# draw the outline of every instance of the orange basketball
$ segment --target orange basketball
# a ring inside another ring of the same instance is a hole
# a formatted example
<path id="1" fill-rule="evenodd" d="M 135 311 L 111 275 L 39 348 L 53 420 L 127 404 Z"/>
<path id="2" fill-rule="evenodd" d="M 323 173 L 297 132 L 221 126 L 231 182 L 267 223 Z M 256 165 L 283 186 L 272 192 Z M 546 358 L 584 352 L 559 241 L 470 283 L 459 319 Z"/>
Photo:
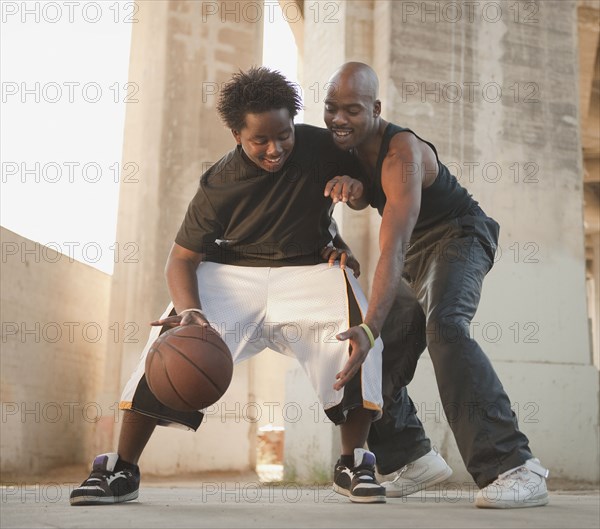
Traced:
<path id="1" fill-rule="evenodd" d="M 162 334 L 153 344 L 146 358 L 145 373 L 149 388 L 160 402 L 172 409 L 180 411 L 192 411 L 204 409 L 218 401 L 228 388 L 232 378 L 233 364 L 230 350 L 217 332 L 209 326 L 185 325 L 176 327 Z"/>

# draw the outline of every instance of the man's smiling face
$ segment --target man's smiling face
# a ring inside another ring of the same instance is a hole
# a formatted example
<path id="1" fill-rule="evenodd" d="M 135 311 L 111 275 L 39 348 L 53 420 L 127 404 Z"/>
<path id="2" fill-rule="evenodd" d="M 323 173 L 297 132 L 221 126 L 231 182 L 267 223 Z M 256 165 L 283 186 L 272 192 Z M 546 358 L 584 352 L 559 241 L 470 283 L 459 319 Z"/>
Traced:
<path id="1" fill-rule="evenodd" d="M 333 139 L 337 146 L 344 150 L 348 150 L 361 144 L 374 128 L 375 124 L 375 119 L 379 114 L 379 101 L 374 101 L 372 93 L 360 86 L 360 79 L 339 77 L 330 83 L 325 100 L 324 117 L 327 128 L 331 131 Z"/>

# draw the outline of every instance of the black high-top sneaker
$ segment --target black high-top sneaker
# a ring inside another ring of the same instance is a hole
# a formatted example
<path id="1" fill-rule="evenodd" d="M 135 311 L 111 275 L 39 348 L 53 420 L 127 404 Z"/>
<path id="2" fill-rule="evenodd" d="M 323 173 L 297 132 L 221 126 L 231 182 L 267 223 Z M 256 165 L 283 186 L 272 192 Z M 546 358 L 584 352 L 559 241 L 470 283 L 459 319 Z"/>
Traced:
<path id="1" fill-rule="evenodd" d="M 109 453 L 96 456 L 90 476 L 78 487 L 71 492 L 70 499 L 71 505 L 95 505 L 119 503 L 136 499 L 138 495 L 140 479 L 139 466 L 126 464 L 126 469 L 123 464 L 117 465 L 119 458 L 118 453 Z"/>
<path id="2" fill-rule="evenodd" d="M 338 493 L 349 497 L 352 502 L 363 503 L 384 503 L 386 500 L 386 493 L 385 488 L 379 485 L 375 477 L 375 455 L 367 450 L 361 449 L 354 449 L 354 468 L 349 468 L 338 461 L 334 473 L 334 477 L 333 490 Z"/>
<path id="3" fill-rule="evenodd" d="M 333 490 L 338 493 L 349 497 L 350 493 L 353 475 L 352 472 L 352 468 L 341 462 L 343 461 L 339 458 L 334 469 L 334 473 Z"/>

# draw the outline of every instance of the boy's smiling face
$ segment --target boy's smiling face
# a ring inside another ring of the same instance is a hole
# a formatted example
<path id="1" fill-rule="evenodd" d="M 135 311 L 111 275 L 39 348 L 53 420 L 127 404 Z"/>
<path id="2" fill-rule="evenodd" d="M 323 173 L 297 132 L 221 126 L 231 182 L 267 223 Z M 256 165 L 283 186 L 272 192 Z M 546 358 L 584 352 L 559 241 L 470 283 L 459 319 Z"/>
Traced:
<path id="1" fill-rule="evenodd" d="M 261 113 L 246 113 L 245 118 L 245 126 L 239 130 L 231 130 L 237 142 L 242 148 L 247 157 L 256 165 L 267 172 L 275 172 L 280 170 L 293 150 L 295 140 L 293 119 L 286 107 Z"/>

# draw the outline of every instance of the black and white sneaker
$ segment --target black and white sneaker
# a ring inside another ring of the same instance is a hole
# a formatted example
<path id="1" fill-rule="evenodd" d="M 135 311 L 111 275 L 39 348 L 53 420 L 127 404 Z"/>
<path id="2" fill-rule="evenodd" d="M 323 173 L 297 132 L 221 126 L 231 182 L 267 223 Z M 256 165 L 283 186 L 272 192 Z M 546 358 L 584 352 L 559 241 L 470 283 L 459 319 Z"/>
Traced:
<path id="1" fill-rule="evenodd" d="M 130 465 L 125 469 L 121 463 L 118 471 L 116 468 L 119 457 L 117 453 L 108 453 L 96 456 L 90 476 L 78 487 L 71 492 L 70 499 L 71 505 L 95 505 L 119 503 L 136 499 L 139 491 L 140 476 L 139 467 Z"/>
<path id="2" fill-rule="evenodd" d="M 379 485 L 375 477 L 375 455 L 367 450 L 361 449 L 354 449 L 354 467 L 350 468 L 344 465 L 339 460 L 334 471 L 334 477 L 333 490 L 338 493 L 349 497 L 350 501 L 360 503 L 386 503 L 386 491 L 384 487 Z"/>
<path id="3" fill-rule="evenodd" d="M 350 493 L 353 475 L 351 468 L 341 463 L 339 459 L 335 466 L 334 473 L 333 490 L 338 493 L 349 497 Z"/>

